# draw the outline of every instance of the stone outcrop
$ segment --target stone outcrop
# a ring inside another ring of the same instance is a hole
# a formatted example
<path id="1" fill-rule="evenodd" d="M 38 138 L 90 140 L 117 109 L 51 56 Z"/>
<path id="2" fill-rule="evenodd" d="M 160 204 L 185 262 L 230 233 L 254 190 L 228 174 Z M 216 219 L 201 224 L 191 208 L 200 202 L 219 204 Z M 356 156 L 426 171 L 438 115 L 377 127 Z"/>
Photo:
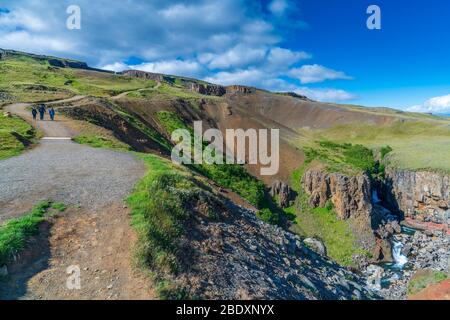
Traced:
<path id="1" fill-rule="evenodd" d="M 0 49 L 0 60 L 4 60 L 6 57 L 6 52 L 5 51 Z"/>
<path id="2" fill-rule="evenodd" d="M 253 89 L 250 87 L 238 85 L 233 85 L 226 87 L 226 93 L 231 94 L 236 93 L 240 93 L 247 94 L 252 93 L 254 89 Z"/>
<path id="3" fill-rule="evenodd" d="M 226 94 L 226 90 L 225 87 L 220 86 L 220 85 L 206 84 L 192 82 L 188 85 L 189 90 L 200 94 L 214 96 L 222 96 Z"/>
<path id="4" fill-rule="evenodd" d="M 148 72 L 137 70 L 127 70 L 122 72 L 123 75 L 131 77 L 134 77 L 147 80 L 154 80 L 158 82 L 162 82 L 166 79 L 164 79 L 164 76 L 165 75 Z"/>
<path id="5" fill-rule="evenodd" d="M 272 197 L 276 197 L 281 208 L 286 208 L 292 205 L 294 200 L 295 200 L 296 194 L 288 185 L 281 181 L 277 180 L 272 183 L 272 185 L 270 189 L 270 194 Z"/>
<path id="6" fill-rule="evenodd" d="M 326 207 L 328 202 L 331 201 L 333 208 L 339 219 L 344 220 L 348 220 L 351 229 L 359 246 L 371 252 L 375 260 L 382 261 L 392 261 L 390 237 L 394 234 L 388 232 L 395 229 L 388 225 L 388 231 L 385 230 L 384 212 L 380 206 L 372 204 L 372 187 L 370 179 L 365 173 L 350 177 L 339 173 L 328 173 L 318 169 L 311 169 L 305 172 L 302 181 L 303 188 L 309 196 L 309 205 L 313 207 Z M 354 261 L 359 266 L 363 266 L 367 261 L 359 261 L 359 257 L 354 256 Z"/>
<path id="7" fill-rule="evenodd" d="M 86 63 L 84 62 L 68 60 L 51 58 L 47 60 L 51 66 L 63 68 L 67 68 L 84 69 L 90 69 Z"/>
<path id="8" fill-rule="evenodd" d="M 316 252 L 323 256 L 327 256 L 327 251 L 325 246 L 323 242 L 317 239 L 313 238 L 305 238 L 303 242 L 310 248 L 314 250 Z"/>
<path id="9" fill-rule="evenodd" d="M 372 212 L 371 195 L 371 185 L 368 175 L 360 175 L 352 177 L 337 173 L 327 173 L 320 170 L 308 170 L 304 175 L 302 183 L 306 192 L 311 195 L 309 203 L 313 207 L 325 207 L 328 201 L 332 202 L 335 211 L 340 219 L 344 220 L 353 217 L 370 217 Z"/>
<path id="10" fill-rule="evenodd" d="M 439 173 L 420 171 L 417 172 L 404 170 L 388 170 L 386 173 L 386 181 L 383 188 L 383 196 L 391 211 L 401 213 L 405 217 L 420 221 L 433 223 L 442 225 L 443 228 L 448 228 L 450 221 L 450 175 Z"/>

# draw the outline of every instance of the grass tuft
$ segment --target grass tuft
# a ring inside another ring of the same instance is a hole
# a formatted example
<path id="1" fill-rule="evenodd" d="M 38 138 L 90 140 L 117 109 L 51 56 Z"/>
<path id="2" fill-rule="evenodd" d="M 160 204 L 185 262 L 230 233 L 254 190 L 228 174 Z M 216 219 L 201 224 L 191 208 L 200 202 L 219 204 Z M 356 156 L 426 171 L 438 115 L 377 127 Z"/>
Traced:
<path id="1" fill-rule="evenodd" d="M 0 266 L 7 264 L 10 260 L 26 247 L 28 238 L 37 233 L 39 224 L 45 220 L 45 216 L 49 209 L 52 208 L 59 211 L 64 211 L 66 207 L 60 203 L 53 203 L 49 201 L 43 201 L 38 204 L 26 215 L 20 218 L 10 220 L 0 226 Z"/>

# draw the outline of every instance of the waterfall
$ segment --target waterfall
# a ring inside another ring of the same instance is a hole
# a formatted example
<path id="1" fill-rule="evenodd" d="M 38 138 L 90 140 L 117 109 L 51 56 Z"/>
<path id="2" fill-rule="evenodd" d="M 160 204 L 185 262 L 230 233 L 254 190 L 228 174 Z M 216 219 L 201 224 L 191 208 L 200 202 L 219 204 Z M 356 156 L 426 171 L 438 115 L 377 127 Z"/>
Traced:
<path id="1" fill-rule="evenodd" d="M 401 253 L 403 246 L 403 245 L 401 242 L 397 241 L 393 241 L 393 245 L 392 252 L 395 263 L 396 263 L 395 266 L 402 268 L 408 261 L 407 257 L 405 256 Z"/>
<path id="2" fill-rule="evenodd" d="M 378 194 L 376 190 L 373 190 L 372 193 L 372 199 L 373 203 L 377 204 L 381 202 L 381 201 L 378 196 Z"/>

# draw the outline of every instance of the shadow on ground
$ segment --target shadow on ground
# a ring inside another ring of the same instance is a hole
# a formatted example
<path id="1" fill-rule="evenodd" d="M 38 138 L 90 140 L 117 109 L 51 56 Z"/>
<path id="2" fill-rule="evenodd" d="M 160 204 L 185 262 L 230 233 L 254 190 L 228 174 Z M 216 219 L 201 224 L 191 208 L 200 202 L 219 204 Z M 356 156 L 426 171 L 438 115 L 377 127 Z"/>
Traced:
<path id="1" fill-rule="evenodd" d="M 28 283 L 31 278 L 42 271 L 48 268 L 51 255 L 49 239 L 52 223 L 46 221 L 40 225 L 38 235 L 31 238 L 28 240 L 29 246 L 20 255 L 15 262 L 8 265 L 8 276 L 5 278 L 0 280 L 0 300 L 15 300 L 26 299 Z"/>

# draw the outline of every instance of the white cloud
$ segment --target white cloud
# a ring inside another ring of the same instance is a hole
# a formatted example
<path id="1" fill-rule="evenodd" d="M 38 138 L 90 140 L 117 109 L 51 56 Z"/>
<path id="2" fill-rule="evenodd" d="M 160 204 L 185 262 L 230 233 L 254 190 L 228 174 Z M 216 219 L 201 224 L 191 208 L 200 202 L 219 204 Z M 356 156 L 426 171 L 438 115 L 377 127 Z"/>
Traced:
<path id="1" fill-rule="evenodd" d="M 160 61 L 139 64 L 130 66 L 131 69 L 141 70 L 144 71 L 158 73 L 191 77 L 197 77 L 201 75 L 202 69 L 201 65 L 198 62 L 189 60 L 164 60 Z"/>
<path id="2" fill-rule="evenodd" d="M 206 77 L 204 80 L 208 82 L 224 85 L 234 85 L 232 84 L 241 85 L 256 85 L 264 78 L 264 74 L 261 70 L 255 69 L 249 69 L 247 70 L 239 70 L 232 72 L 222 71 L 224 72 L 219 72 L 212 76 Z"/>
<path id="3" fill-rule="evenodd" d="M 450 111 L 450 93 L 449 95 L 441 96 L 432 98 L 426 101 L 421 105 L 417 105 L 409 108 L 406 110 L 413 112 L 439 113 L 449 113 Z"/>
<path id="4" fill-rule="evenodd" d="M 283 15 L 287 8 L 288 8 L 288 4 L 286 0 L 273 0 L 269 5 L 269 10 L 275 15 L 279 16 Z"/>
<path id="5" fill-rule="evenodd" d="M 330 89 L 328 88 L 316 89 L 304 87 L 299 88 L 293 91 L 301 95 L 304 95 L 313 100 L 321 101 L 326 102 L 331 102 L 346 101 L 353 100 L 357 98 L 357 96 L 346 91 L 337 89 Z"/>
<path id="6" fill-rule="evenodd" d="M 101 69 L 117 72 L 119 72 L 130 69 L 131 68 L 127 65 L 121 62 L 114 62 L 116 63 L 109 64 L 102 66 L 98 67 Z"/>
<path id="7" fill-rule="evenodd" d="M 67 40 L 59 38 L 32 34 L 26 31 L 18 31 L 4 34 L 0 34 L 0 48 L 13 49 L 22 51 L 26 51 L 43 54 L 46 54 L 52 51 L 62 53 L 70 51 L 74 52 L 76 50 L 73 43 Z"/>
<path id="8" fill-rule="evenodd" d="M 275 47 L 270 50 L 268 57 L 268 61 L 270 65 L 275 67 L 286 66 L 290 66 L 302 60 L 308 59 L 312 58 L 312 55 L 303 51 L 292 51 L 288 49 L 277 47 Z"/>
<path id="9" fill-rule="evenodd" d="M 290 75 L 300 80 L 302 84 L 317 83 L 329 80 L 345 79 L 348 80 L 353 78 L 347 76 L 344 72 L 340 71 L 336 71 L 317 64 L 312 65 L 305 65 L 299 68 L 291 69 Z"/>
<path id="10" fill-rule="evenodd" d="M 221 54 L 214 54 L 210 53 L 204 54 L 199 57 L 199 60 L 203 63 L 208 64 L 209 69 L 225 69 L 233 67 L 240 67 L 260 62 L 264 59 L 267 51 L 265 48 L 256 48 L 248 47 L 244 45 L 237 45 L 226 52 Z"/>
<path id="11" fill-rule="evenodd" d="M 13 31 L 19 27 L 22 29 L 33 31 L 41 31 L 48 30 L 49 27 L 48 22 L 46 22 L 42 19 L 31 12 L 27 10 L 21 9 L 12 12 L 8 14 L 0 14 L 0 29 L 5 29 Z"/>

